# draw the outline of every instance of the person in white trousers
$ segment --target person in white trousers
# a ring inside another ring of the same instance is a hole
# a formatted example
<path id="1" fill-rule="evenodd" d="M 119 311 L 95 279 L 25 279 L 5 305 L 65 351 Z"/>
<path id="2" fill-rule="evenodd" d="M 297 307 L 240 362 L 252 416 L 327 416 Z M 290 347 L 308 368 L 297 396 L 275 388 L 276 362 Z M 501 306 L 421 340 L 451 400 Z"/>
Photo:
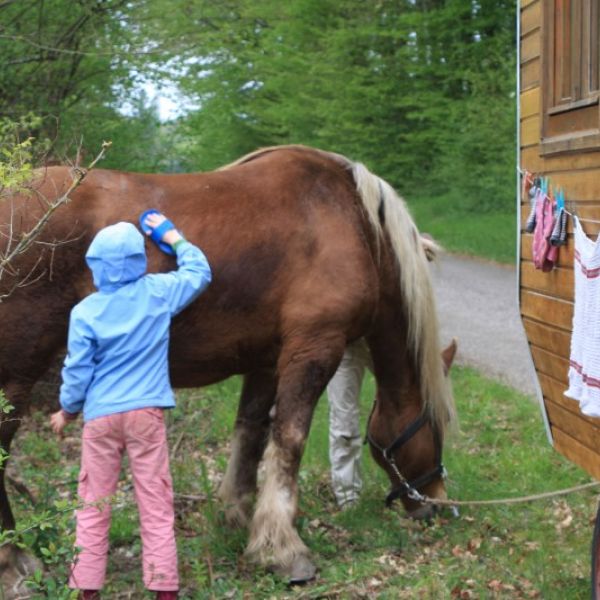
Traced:
<path id="1" fill-rule="evenodd" d="M 360 411 L 359 401 L 361 386 L 366 368 L 372 369 L 371 357 L 364 338 L 347 346 L 340 364 L 336 372 L 327 387 L 327 393 L 329 404 L 329 451 L 332 485 L 338 506 L 343 509 L 351 506 L 357 502 L 362 488 L 361 467 L 360 469 L 362 440 L 359 421 Z"/>

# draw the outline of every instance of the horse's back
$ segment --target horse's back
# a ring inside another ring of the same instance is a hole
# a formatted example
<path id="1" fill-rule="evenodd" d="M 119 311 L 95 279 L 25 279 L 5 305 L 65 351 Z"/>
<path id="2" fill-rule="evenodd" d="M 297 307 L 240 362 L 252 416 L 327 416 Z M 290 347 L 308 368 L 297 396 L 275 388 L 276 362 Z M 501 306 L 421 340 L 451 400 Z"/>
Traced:
<path id="1" fill-rule="evenodd" d="M 188 238 L 204 250 L 213 271 L 213 283 L 199 299 L 174 322 L 172 352 L 176 385 L 196 385 L 273 361 L 281 339 L 300 327 L 319 328 L 323 323 L 340 322 L 345 328 L 364 326 L 357 317 L 373 310 L 377 285 L 371 250 L 362 212 L 348 171 L 322 153 L 291 149 L 271 152 L 221 170 L 206 173 L 167 175 L 128 173 L 99 169 L 89 172 L 80 186 L 73 192 L 71 201 L 56 211 L 39 240 L 54 245 L 39 265 L 46 274 L 0 306 L 0 319 L 16 331 L 13 347 L 31 336 L 20 330 L 26 314 L 33 331 L 46 332 L 49 345 L 64 345 L 69 309 L 94 289 L 83 256 L 94 234 L 105 225 L 120 221 L 138 222 L 139 215 L 148 208 L 162 210 Z M 72 180 L 69 168 L 49 167 L 38 180 L 38 194 L 21 200 L 22 227 L 27 228 L 42 214 L 44 206 L 38 195 L 52 199 L 65 192 Z M 174 260 L 161 253 L 152 243 L 147 243 L 149 272 L 175 269 Z M 11 214 L 3 211 L 1 221 L 7 224 Z M 206 379 L 191 373 L 205 372 Z"/>

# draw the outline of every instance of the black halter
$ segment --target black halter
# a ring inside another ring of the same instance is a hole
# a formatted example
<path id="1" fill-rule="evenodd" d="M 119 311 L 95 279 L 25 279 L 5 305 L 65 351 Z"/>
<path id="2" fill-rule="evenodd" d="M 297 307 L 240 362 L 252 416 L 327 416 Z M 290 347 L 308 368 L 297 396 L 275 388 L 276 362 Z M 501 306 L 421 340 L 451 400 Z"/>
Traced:
<path id="1" fill-rule="evenodd" d="M 367 426 L 367 431 L 364 443 L 368 442 L 382 453 L 383 457 L 399 480 L 399 486 L 391 489 L 385 501 L 387 507 L 391 506 L 393 501 L 406 495 L 412 500 L 419 501 L 425 499 L 417 490 L 439 477 L 445 477 L 446 471 L 441 460 L 441 447 L 440 436 L 436 427 L 432 425 L 436 455 L 435 460 L 437 465 L 434 469 L 419 477 L 409 481 L 402 475 L 395 461 L 393 454 L 414 436 L 428 421 L 426 414 L 422 413 L 387 447 L 381 447 L 374 441 L 369 432 L 369 428 L 372 414 L 371 412 Z"/>

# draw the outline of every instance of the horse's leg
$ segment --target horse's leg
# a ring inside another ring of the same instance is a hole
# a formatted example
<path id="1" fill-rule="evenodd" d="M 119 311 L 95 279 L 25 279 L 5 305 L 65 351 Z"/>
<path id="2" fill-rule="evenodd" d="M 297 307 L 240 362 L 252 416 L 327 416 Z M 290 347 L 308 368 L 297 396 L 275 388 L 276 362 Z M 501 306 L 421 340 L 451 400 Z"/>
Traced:
<path id="1" fill-rule="evenodd" d="M 32 555 L 11 544 L 7 544 L 0 548 L 0 581 L 6 598 L 29 597 L 20 595 L 28 590 L 24 582 L 26 578 L 32 576 L 35 571 L 42 568 L 41 563 Z M 30 393 L 33 386 L 31 382 L 10 382 L 2 387 L 7 400 L 13 406 L 13 410 L 0 418 L 0 447 L 7 455 L 10 451 L 11 444 L 20 424 L 22 415 L 26 412 L 30 397 Z M 5 479 L 5 469 L 8 461 L 3 461 L 0 467 L 0 517 L 3 530 L 11 530 L 15 528 L 15 521 L 7 494 Z"/>
<path id="2" fill-rule="evenodd" d="M 245 526 L 248 522 L 256 489 L 257 469 L 267 442 L 270 423 L 269 412 L 274 402 L 276 390 L 276 378 L 274 373 L 267 369 L 250 373 L 245 376 L 231 446 L 231 454 L 226 473 L 219 489 L 219 495 L 225 504 L 226 520 L 233 526 Z"/>
<path id="3" fill-rule="evenodd" d="M 0 419 L 0 448 L 4 456 L 9 454 L 12 441 L 19 427 L 22 415 L 26 409 L 32 387 L 30 383 L 10 383 L 4 387 L 5 396 L 8 402 L 13 408 L 11 411 L 3 415 Z M 7 461 L 3 461 L 0 467 L 0 515 L 2 530 L 15 529 L 15 521 L 8 497 L 5 485 L 5 469 L 7 465 Z"/>
<path id="4" fill-rule="evenodd" d="M 300 538 L 294 526 L 298 494 L 297 479 L 300 462 L 316 402 L 339 364 L 344 350 L 345 342 L 344 335 L 320 333 L 304 334 L 297 331 L 282 349 L 279 362 L 279 378 L 276 397 L 276 410 L 264 459 L 266 473 L 253 518 L 247 553 L 252 560 L 273 569 L 293 582 L 308 581 L 314 577 L 315 569 L 309 558 L 309 551 Z"/>

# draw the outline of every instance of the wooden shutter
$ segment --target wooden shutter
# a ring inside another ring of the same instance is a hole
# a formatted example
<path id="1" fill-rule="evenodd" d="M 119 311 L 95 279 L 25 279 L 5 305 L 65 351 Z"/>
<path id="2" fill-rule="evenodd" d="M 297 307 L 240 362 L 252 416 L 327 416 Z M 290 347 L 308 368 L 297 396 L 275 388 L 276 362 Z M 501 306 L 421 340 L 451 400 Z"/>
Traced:
<path id="1" fill-rule="evenodd" d="M 599 64 L 599 39 L 600 31 L 599 8 L 600 0 L 546 0 L 544 4 L 543 54 L 543 91 L 542 154 L 551 154 L 557 152 L 600 148 Z"/>

